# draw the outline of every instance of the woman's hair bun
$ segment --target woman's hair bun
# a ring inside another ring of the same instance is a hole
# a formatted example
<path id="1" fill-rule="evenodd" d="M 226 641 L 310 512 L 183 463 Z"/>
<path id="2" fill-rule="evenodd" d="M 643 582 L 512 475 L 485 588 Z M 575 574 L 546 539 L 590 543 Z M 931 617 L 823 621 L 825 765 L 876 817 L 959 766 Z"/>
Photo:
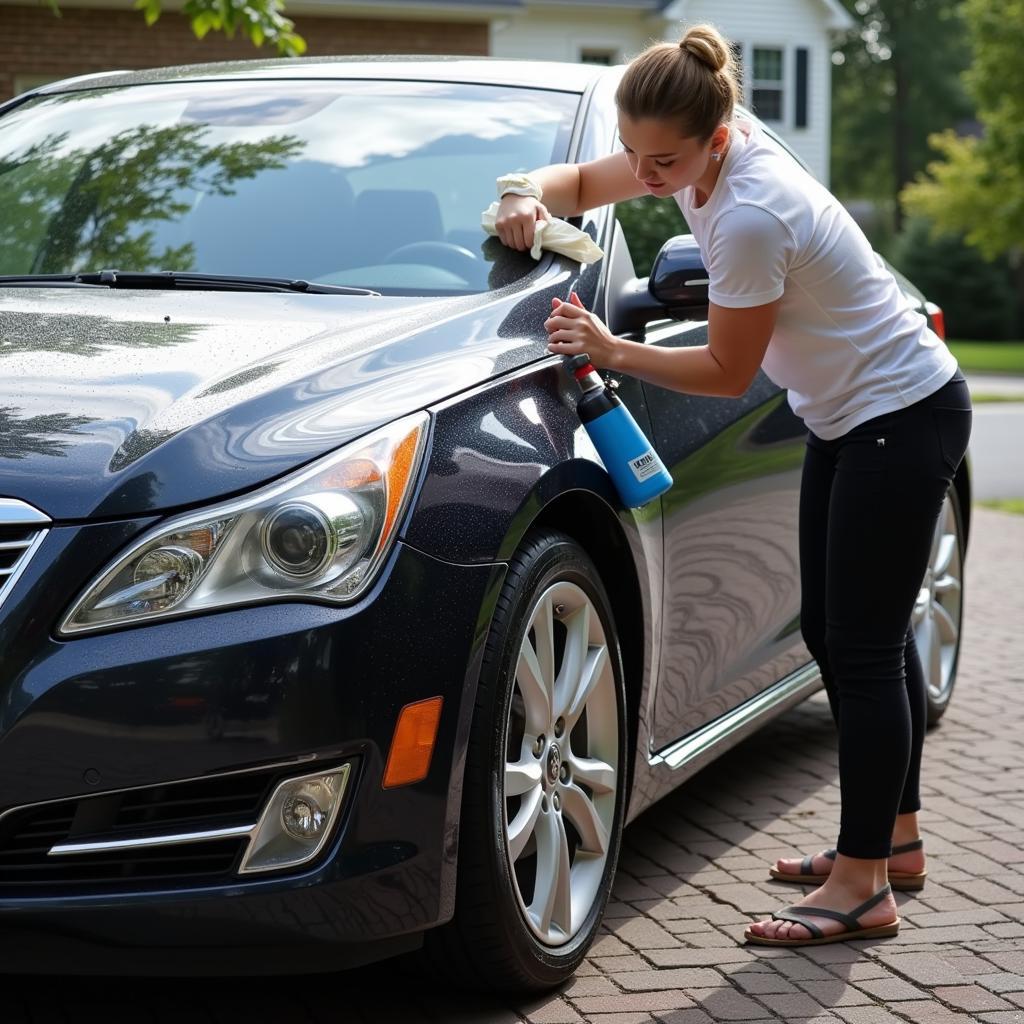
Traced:
<path id="1" fill-rule="evenodd" d="M 694 56 L 716 72 L 721 71 L 729 63 L 730 53 L 727 43 L 716 29 L 708 25 L 698 25 L 690 28 L 679 42 L 679 47 Z"/>

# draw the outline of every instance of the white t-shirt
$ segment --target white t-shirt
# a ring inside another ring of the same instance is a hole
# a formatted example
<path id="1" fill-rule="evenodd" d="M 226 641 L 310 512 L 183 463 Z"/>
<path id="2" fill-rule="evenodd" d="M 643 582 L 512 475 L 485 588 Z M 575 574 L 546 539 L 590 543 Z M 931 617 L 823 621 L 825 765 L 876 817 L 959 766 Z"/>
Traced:
<path id="1" fill-rule="evenodd" d="M 830 441 L 871 418 L 911 405 L 939 389 L 957 370 L 956 359 L 912 305 L 851 216 L 833 195 L 752 122 L 737 119 L 719 178 L 705 205 L 695 207 L 695 189 L 689 186 L 674 195 L 699 246 L 709 274 L 711 302 L 724 307 L 753 307 L 781 298 L 775 329 L 762 361 L 762 369 L 776 384 L 787 389 L 791 407 L 815 435 Z"/>

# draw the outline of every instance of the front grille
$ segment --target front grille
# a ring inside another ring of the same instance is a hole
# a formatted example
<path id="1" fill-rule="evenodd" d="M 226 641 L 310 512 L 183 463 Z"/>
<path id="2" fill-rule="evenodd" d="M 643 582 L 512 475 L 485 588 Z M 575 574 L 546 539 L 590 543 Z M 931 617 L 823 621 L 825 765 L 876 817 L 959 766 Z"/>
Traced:
<path id="1" fill-rule="evenodd" d="M 45 527 L 51 522 L 45 515 L 27 504 L 13 499 L 0 499 L 0 605 L 12 589 L 18 576 L 22 573 L 46 532 Z"/>
<path id="2" fill-rule="evenodd" d="M 87 853 L 50 855 L 52 847 L 68 843 L 107 842 L 254 825 L 273 789 L 282 779 L 297 772 L 295 764 L 23 807 L 0 816 L 0 896 L 58 894 L 73 888 L 76 893 L 103 892 L 215 884 L 232 879 L 248 840 L 244 837 Z"/>

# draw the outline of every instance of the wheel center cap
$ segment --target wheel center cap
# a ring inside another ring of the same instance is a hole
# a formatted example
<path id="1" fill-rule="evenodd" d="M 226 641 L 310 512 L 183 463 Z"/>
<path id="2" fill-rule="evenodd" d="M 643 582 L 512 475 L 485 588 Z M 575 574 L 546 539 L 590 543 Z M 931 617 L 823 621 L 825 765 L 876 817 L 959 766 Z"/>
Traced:
<path id="1" fill-rule="evenodd" d="M 561 768 L 561 757 L 559 749 L 557 745 L 553 743 L 549 749 L 547 761 L 547 777 L 550 785 L 554 785 L 558 780 Z"/>

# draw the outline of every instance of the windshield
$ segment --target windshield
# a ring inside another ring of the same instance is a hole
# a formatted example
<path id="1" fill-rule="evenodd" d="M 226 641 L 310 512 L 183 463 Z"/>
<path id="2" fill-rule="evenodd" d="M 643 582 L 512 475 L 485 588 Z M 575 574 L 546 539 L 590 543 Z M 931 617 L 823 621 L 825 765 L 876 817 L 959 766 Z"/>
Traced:
<path id="1" fill-rule="evenodd" d="M 448 294 L 480 291 L 506 284 L 535 267 L 533 260 L 487 237 L 480 225 L 480 213 L 495 199 L 494 180 L 501 174 L 564 161 L 579 97 L 574 94 L 495 86 L 397 81 L 323 80 L 198 82 L 101 89 L 42 97 L 22 104 L 0 119 L 0 275 L 72 273 L 108 269 L 273 277 L 370 288 L 392 294 Z"/>

